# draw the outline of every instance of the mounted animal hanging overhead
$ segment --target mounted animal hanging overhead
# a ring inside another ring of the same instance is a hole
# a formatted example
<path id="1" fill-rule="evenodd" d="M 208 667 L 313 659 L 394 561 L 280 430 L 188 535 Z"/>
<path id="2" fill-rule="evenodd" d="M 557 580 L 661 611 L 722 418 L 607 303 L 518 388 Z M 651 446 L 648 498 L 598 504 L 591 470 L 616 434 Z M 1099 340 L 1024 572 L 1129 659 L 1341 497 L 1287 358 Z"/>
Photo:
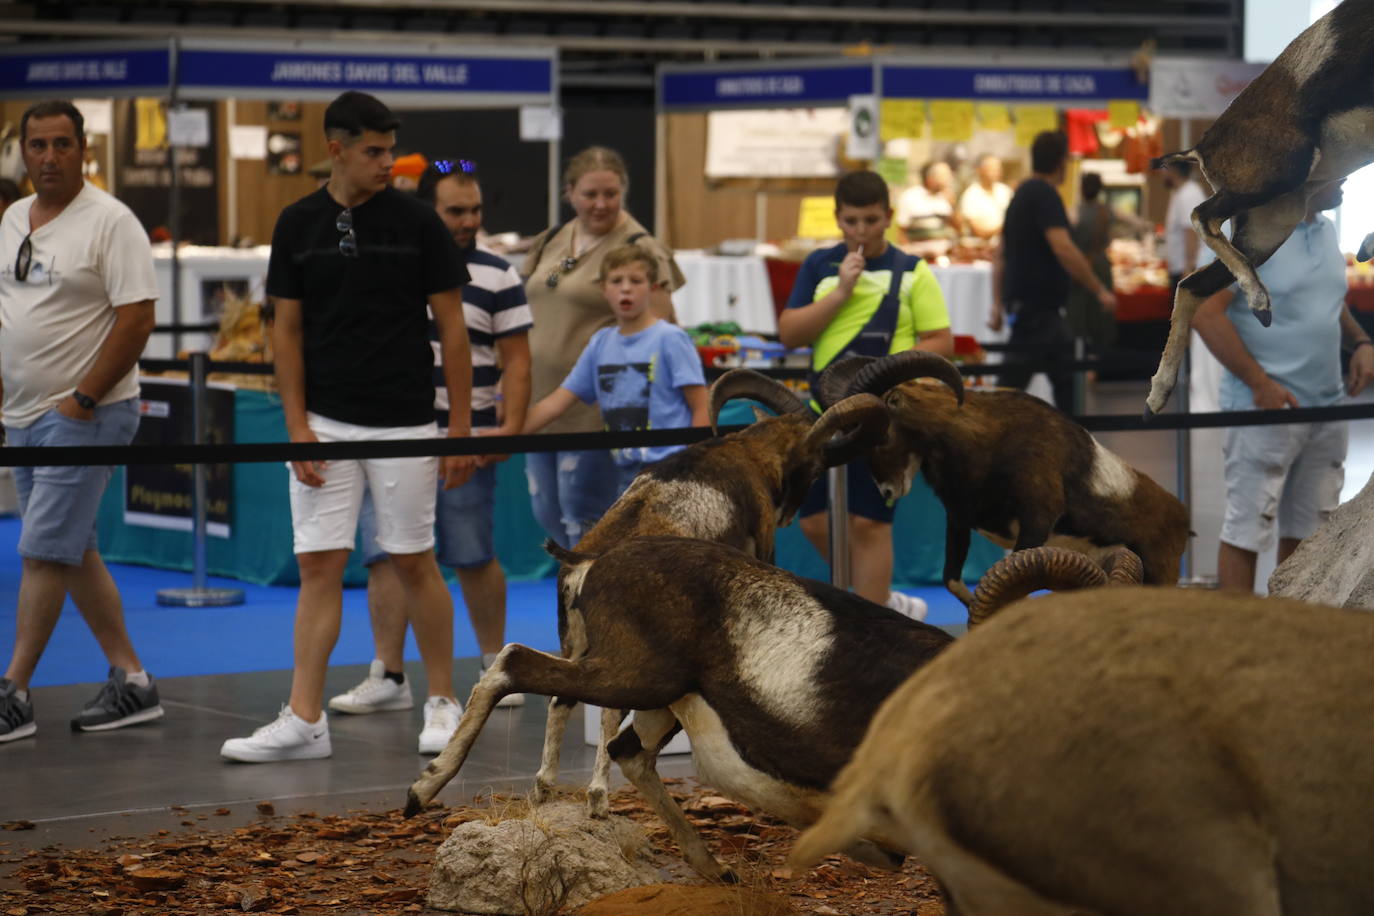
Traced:
<path id="1" fill-rule="evenodd" d="M 1316 190 L 1374 161 L 1374 0 L 1345 0 L 1298 36 L 1231 104 L 1192 148 L 1152 161 L 1156 169 L 1182 160 L 1196 164 L 1215 192 L 1192 212 L 1193 226 L 1218 259 L 1182 278 L 1176 291 L 1168 339 L 1147 399 L 1146 416 L 1161 411 L 1175 387 L 1194 313 L 1204 300 L 1237 281 L 1258 320 L 1267 328 L 1272 320 L 1269 295 L 1255 270 L 1279 248 L 1306 214 L 1309 198 Z M 1362 262 L 1374 255 L 1373 232 L 1363 242 L 1358 257 Z M 1234 228 L 1229 241 L 1222 233 L 1222 225 L 1230 219 Z"/>

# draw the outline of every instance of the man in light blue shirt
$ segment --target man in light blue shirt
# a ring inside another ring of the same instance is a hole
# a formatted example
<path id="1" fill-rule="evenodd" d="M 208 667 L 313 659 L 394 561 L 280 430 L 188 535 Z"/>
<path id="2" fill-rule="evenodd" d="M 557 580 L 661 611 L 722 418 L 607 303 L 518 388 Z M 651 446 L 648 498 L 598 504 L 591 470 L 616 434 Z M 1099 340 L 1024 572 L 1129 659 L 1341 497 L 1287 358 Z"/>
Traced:
<path id="1" fill-rule="evenodd" d="M 1273 301 L 1273 325 L 1267 329 L 1254 319 L 1244 296 L 1235 285 L 1204 301 L 1194 319 L 1194 327 L 1226 370 L 1221 383 L 1220 406 L 1224 411 L 1330 406 L 1361 391 L 1374 377 L 1374 344 L 1346 308 L 1346 264 L 1333 223 L 1320 214 L 1341 204 L 1343 182 L 1334 182 L 1312 196 L 1306 218 L 1258 272 Z M 1224 444 L 1226 508 L 1218 554 L 1218 576 L 1220 587 L 1253 592 L 1258 551 L 1272 549 L 1277 530 L 1280 563 L 1335 510 L 1343 483 L 1348 430 L 1346 422 L 1228 428 Z M 1348 384 L 1342 378 L 1341 346 L 1352 348 Z M 1207 250 L 1199 267 L 1214 256 Z"/>

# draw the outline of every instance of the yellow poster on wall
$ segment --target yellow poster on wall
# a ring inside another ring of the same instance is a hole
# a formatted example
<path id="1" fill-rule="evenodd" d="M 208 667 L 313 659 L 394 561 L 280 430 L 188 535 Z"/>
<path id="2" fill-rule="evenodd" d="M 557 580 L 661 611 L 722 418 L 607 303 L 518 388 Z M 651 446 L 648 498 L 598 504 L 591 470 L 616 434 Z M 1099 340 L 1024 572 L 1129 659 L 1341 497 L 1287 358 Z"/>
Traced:
<path id="1" fill-rule="evenodd" d="M 1045 105 L 1024 105 L 1015 107 L 1016 129 L 1016 141 L 1018 146 L 1029 147 L 1037 134 L 1046 131 L 1055 131 L 1059 129 L 1059 115 L 1056 107 Z"/>
<path id="2" fill-rule="evenodd" d="M 165 148 L 167 139 L 167 120 L 161 99 L 139 98 L 135 100 L 135 150 L 152 150 Z"/>
<path id="3" fill-rule="evenodd" d="M 1131 100 L 1113 100 L 1108 102 L 1108 120 L 1112 128 L 1124 129 L 1136 126 L 1140 113 L 1140 106 L 1138 102 Z"/>
<path id="4" fill-rule="evenodd" d="M 807 196 L 800 201 L 797 234 L 798 238 L 821 239 L 839 238 L 841 234 L 835 221 L 835 204 L 833 196 Z"/>
<path id="5" fill-rule="evenodd" d="M 918 138 L 923 136 L 926 117 L 924 101 L 919 99 L 882 99 L 880 105 L 880 140 L 885 143 L 890 140 L 905 138 Z"/>
<path id="6" fill-rule="evenodd" d="M 932 131 L 932 140 L 939 141 L 964 142 L 973 138 L 974 102 L 966 100 L 935 100 L 930 103 Z"/>
<path id="7" fill-rule="evenodd" d="M 976 116 L 981 129 L 991 131 L 1004 131 L 1012 128 L 1010 116 L 1007 105 L 992 103 L 979 103 L 976 107 Z"/>

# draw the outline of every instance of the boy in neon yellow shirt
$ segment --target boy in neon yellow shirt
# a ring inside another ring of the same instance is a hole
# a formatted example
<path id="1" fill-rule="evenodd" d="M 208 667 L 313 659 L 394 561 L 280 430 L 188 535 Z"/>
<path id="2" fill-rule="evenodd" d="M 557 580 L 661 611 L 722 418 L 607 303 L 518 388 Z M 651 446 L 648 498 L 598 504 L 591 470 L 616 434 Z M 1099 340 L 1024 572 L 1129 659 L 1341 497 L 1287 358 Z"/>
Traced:
<path id="1" fill-rule="evenodd" d="M 813 252 L 804 262 L 779 323 L 779 338 L 787 347 L 813 346 L 812 370 L 817 373 L 841 356 L 857 355 L 879 356 L 918 348 L 948 357 L 953 355 L 953 339 L 943 293 L 927 263 L 888 244 L 885 235 L 893 216 L 887 183 L 873 171 L 857 171 L 842 177 L 835 190 L 836 220 L 844 241 L 838 245 Z M 848 465 L 851 576 L 855 592 L 866 599 L 887 605 L 920 620 L 926 608 L 921 600 L 890 591 L 893 562 L 892 525 L 895 509 L 880 496 L 866 461 L 858 460 Z M 828 557 L 828 487 L 824 476 L 813 488 L 801 510 L 801 529 L 823 557 Z"/>

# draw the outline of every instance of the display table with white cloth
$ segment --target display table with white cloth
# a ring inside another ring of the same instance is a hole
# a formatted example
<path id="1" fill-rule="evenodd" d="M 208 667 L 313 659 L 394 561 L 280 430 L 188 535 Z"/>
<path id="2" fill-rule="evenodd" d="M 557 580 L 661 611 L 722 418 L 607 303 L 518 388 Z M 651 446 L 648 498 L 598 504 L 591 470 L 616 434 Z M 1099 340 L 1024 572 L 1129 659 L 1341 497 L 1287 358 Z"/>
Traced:
<path id="1" fill-rule="evenodd" d="M 241 249 L 223 247 L 183 246 L 178 249 L 178 263 L 180 296 L 178 317 L 173 311 L 172 253 L 170 244 L 153 245 L 154 263 L 159 292 L 155 308 L 156 324 L 161 325 L 218 322 L 221 312 L 224 286 L 256 303 L 263 300 L 270 250 L 270 246 Z M 143 355 L 152 358 L 172 358 L 175 354 L 173 335 L 159 333 L 152 336 Z M 181 349 L 209 349 L 213 342 L 213 334 L 183 334 L 179 336 Z"/>
<path id="2" fill-rule="evenodd" d="M 686 284 L 674 292 L 672 298 L 678 322 L 682 327 L 692 327 L 700 324 L 733 321 L 744 331 L 764 335 L 777 335 L 777 326 L 775 308 L 767 271 L 762 258 L 751 256 L 717 256 L 695 251 L 678 251 L 673 256 L 686 278 Z"/>

